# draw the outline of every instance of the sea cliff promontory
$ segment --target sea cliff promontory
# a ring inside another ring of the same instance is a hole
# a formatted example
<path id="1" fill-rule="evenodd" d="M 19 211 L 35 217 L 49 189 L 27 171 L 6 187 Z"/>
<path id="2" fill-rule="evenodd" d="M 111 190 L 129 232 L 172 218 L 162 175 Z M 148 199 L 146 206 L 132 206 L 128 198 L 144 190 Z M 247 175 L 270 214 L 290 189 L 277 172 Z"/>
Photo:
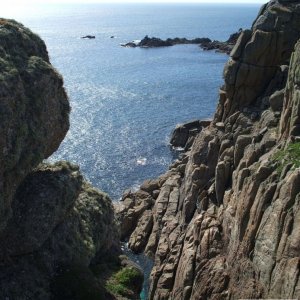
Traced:
<path id="1" fill-rule="evenodd" d="M 163 300 L 236 299 L 298 299 L 300 295 L 300 101 L 299 85 L 300 33 L 300 1 L 286 0 L 273 0 L 262 7 L 251 29 L 242 32 L 224 69 L 224 84 L 220 89 L 218 106 L 211 124 L 196 135 L 190 148 L 172 165 L 167 173 L 155 179 L 144 182 L 138 191 L 125 193 L 118 209 L 122 239 L 129 239 L 129 247 L 136 252 L 143 252 L 154 259 L 154 266 L 151 273 L 149 299 Z"/>
<path id="2" fill-rule="evenodd" d="M 23 25 L 12 20 L 0 19 L 0 184 L 0 299 L 7 300 L 60 300 L 75 300 L 138 299 L 143 279 L 140 269 L 121 254 L 118 228 L 116 224 L 112 203 L 108 196 L 86 182 L 80 172 L 78 166 L 65 162 L 59 162 L 52 164 L 43 161 L 57 149 L 68 131 L 70 106 L 63 84 L 63 79 L 51 65 L 44 42 Z"/>

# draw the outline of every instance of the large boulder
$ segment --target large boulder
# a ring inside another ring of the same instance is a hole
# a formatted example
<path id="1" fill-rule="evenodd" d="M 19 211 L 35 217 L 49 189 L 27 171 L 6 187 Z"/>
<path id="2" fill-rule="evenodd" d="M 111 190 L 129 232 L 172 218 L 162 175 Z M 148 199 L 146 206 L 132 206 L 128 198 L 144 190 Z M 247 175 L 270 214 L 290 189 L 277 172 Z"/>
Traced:
<path id="1" fill-rule="evenodd" d="M 0 90 L 0 192 L 0 234 L 5 226 L 11 211 L 11 201 L 17 187 L 31 169 L 36 166 L 44 159 L 51 155 L 58 147 L 63 139 L 69 127 L 69 121 L 68 117 L 70 109 L 68 99 L 64 89 L 62 78 L 50 64 L 45 44 L 40 38 L 22 25 L 12 20 L 0 19 L 0 67 L 1 71 Z"/>

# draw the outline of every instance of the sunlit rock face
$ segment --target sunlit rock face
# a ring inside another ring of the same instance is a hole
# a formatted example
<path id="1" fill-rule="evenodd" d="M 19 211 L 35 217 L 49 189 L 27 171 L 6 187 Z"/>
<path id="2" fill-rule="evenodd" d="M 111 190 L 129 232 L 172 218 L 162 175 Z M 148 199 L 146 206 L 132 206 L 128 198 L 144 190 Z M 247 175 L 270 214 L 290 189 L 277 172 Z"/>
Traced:
<path id="1" fill-rule="evenodd" d="M 280 66 L 289 64 L 290 57 L 296 43 L 300 36 L 299 21 L 299 5 L 297 1 L 271 1 L 262 7 L 258 17 L 255 21 L 251 30 L 246 30 L 241 34 L 235 47 L 231 53 L 231 57 L 224 70 L 224 78 L 225 84 L 220 95 L 220 101 L 216 116 L 216 120 L 224 120 L 236 111 L 244 108 L 251 107 L 259 101 L 259 98 L 269 93 L 272 87 L 278 88 L 278 82 L 274 82 L 276 79 L 280 81 Z"/>
<path id="2" fill-rule="evenodd" d="M 297 42 L 300 37 L 300 5 L 298 1 L 282 1 L 274 0 L 263 6 L 251 30 L 244 31 L 239 38 L 224 69 L 224 85 L 220 91 L 220 98 L 214 119 L 209 127 L 205 128 L 195 137 L 192 147 L 176 162 L 172 165 L 167 173 L 157 179 L 143 183 L 139 191 L 125 194 L 118 210 L 119 217 L 123 225 L 121 229 L 124 237 L 129 237 L 129 245 L 135 252 L 143 251 L 155 260 L 151 275 L 150 299 L 194 299 L 257 299 L 261 298 L 296 299 L 300 297 L 299 263 L 300 243 L 300 180 L 299 95 L 299 68 L 300 46 Z"/>

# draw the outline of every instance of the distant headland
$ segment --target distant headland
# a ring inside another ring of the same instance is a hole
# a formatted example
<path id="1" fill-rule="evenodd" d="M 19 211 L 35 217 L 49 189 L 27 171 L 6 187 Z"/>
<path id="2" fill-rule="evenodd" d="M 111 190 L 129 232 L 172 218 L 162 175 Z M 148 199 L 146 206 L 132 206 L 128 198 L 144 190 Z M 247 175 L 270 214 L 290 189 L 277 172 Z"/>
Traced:
<path id="1" fill-rule="evenodd" d="M 143 48 L 149 48 L 166 47 L 183 44 L 197 44 L 204 50 L 215 50 L 218 52 L 230 54 L 233 48 L 237 41 L 240 34 L 243 30 L 239 28 L 239 31 L 235 33 L 231 34 L 228 40 L 223 42 L 216 40 L 212 40 L 206 37 L 202 38 L 186 39 L 188 38 L 169 38 L 165 40 L 155 37 L 150 37 L 147 35 L 141 40 L 133 41 L 123 44 L 120 46 L 134 48 L 138 47 Z"/>

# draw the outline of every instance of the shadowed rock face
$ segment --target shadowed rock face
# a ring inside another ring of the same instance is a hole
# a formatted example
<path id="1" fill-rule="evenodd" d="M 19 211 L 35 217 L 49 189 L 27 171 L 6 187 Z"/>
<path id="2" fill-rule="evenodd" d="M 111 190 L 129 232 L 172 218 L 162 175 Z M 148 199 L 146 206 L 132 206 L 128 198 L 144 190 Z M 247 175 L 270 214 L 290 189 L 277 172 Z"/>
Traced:
<path id="1" fill-rule="evenodd" d="M 0 272 L 2 276 L 0 282 L 0 298 L 19 299 L 50 299 L 52 294 L 51 283 L 55 281 L 55 276 L 66 269 L 79 268 L 84 274 L 90 265 L 101 263 L 101 258 L 105 256 L 110 249 L 118 250 L 118 232 L 114 223 L 114 215 L 111 201 L 108 196 L 95 189 L 85 182 L 79 172 L 79 168 L 64 161 L 53 165 L 43 164 L 29 174 L 19 187 L 12 203 L 13 213 L 2 235 L 0 248 L 1 258 Z M 100 295 L 97 299 L 105 299 L 103 288 L 98 284 L 97 288 Z M 89 280 L 92 290 L 94 282 L 91 274 Z M 22 298 L 24 291 L 27 298 Z M 82 299 L 75 296 L 73 299 Z"/>
<path id="2" fill-rule="evenodd" d="M 56 150 L 63 139 L 69 127 L 68 115 L 70 110 L 67 96 L 63 88 L 63 80 L 50 64 L 45 45 L 42 40 L 20 24 L 10 20 L 0 19 L 0 66 L 1 70 L 0 85 L 0 161 L 0 232 L 2 231 L 10 214 L 11 199 L 17 187 L 29 171 L 44 159 L 51 155 Z"/>
<path id="3" fill-rule="evenodd" d="M 129 245 L 135 252 L 143 251 L 154 259 L 154 266 L 151 275 L 150 299 L 194 299 L 257 299 L 261 298 L 296 299 L 300 297 L 299 257 L 300 249 L 300 174 L 299 101 L 299 70 L 300 44 L 295 42 L 299 39 L 300 5 L 298 1 L 270 1 L 261 11 L 251 31 L 245 31 L 240 37 L 224 70 L 225 84 L 220 93 L 220 101 L 212 124 L 197 135 L 190 150 L 184 154 L 183 158 L 173 164 L 168 172 L 157 179 L 145 182 L 137 193 L 126 193 L 119 209 L 119 217 L 123 224 L 121 231 L 124 237 L 129 236 Z"/>

